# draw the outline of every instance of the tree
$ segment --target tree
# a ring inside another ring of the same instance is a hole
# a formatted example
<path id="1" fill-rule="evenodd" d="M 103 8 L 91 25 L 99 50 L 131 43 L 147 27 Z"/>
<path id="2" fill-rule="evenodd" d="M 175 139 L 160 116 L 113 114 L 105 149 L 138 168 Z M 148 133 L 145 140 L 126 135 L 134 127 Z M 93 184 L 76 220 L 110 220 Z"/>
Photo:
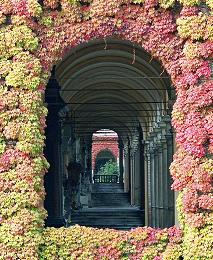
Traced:
<path id="1" fill-rule="evenodd" d="M 103 175 L 118 175 L 119 170 L 118 167 L 117 162 L 112 162 L 114 161 L 110 160 L 106 162 L 104 166 L 101 167 L 98 173 L 98 174 Z"/>

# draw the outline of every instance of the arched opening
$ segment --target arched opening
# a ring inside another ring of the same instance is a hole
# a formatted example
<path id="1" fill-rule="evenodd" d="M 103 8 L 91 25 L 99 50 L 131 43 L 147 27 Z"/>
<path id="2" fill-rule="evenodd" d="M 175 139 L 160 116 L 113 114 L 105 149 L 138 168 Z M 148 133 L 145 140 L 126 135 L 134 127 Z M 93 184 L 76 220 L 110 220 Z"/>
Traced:
<path id="1" fill-rule="evenodd" d="M 101 130 L 94 132 L 92 138 L 92 170 L 93 182 L 105 183 L 108 182 L 113 182 L 117 183 L 118 181 L 119 173 L 119 169 L 121 166 L 119 163 L 119 156 L 118 137 L 117 133 L 111 130 L 107 129 L 101 129 Z M 123 160 L 122 163 L 123 165 Z"/>
<path id="2" fill-rule="evenodd" d="M 102 150 L 101 150 L 96 157 L 95 162 L 94 171 L 94 175 L 96 175 L 100 174 L 101 170 L 106 164 L 110 162 L 112 163 L 116 163 L 116 159 L 112 152 L 110 150 L 106 149 Z M 103 174 L 105 174 L 104 172 Z M 115 174 L 114 172 L 113 174 Z"/>
<path id="3" fill-rule="evenodd" d="M 169 77 L 162 69 L 159 63 L 140 47 L 127 41 L 110 38 L 91 41 L 80 45 L 71 51 L 55 68 L 46 93 L 46 97 L 49 108 L 49 124 L 57 125 L 57 133 L 53 133 L 49 126 L 50 140 L 55 134 L 59 135 L 61 142 L 57 144 L 50 141 L 50 153 L 47 144 L 46 155 L 50 162 L 54 173 L 58 177 L 54 180 L 48 173 L 46 179 L 46 186 L 47 194 L 56 189 L 60 195 L 56 198 L 47 195 L 46 206 L 49 212 L 49 226 L 58 217 L 63 217 L 65 189 L 62 184 L 67 174 L 66 165 L 71 159 L 79 162 L 82 166 L 81 185 L 79 192 L 79 207 L 91 207 L 90 201 L 92 192 L 93 174 L 92 155 L 93 133 L 100 129 L 111 129 L 118 134 L 119 159 L 120 183 L 122 183 L 124 192 L 128 194 L 130 200 L 129 204 L 140 210 L 141 217 L 143 224 L 159 227 L 170 226 L 174 224 L 174 195 L 170 188 L 171 182 L 169 171 L 169 166 L 172 160 L 173 150 L 173 134 L 171 124 L 171 111 L 175 96 Z M 57 78 L 58 89 L 53 85 Z M 58 122 L 55 116 L 57 112 L 53 109 L 57 110 Z M 55 209 L 50 210 L 53 204 Z M 55 210 L 57 204 L 59 209 Z M 57 149 L 53 148 L 55 144 Z"/>
<path id="4" fill-rule="evenodd" d="M 64 58 L 52 73 L 52 78 L 49 83 L 50 89 L 56 75 L 61 86 L 60 91 L 73 91 L 75 86 L 63 76 L 63 72 L 73 71 L 72 75 L 89 76 L 91 84 L 80 77 L 76 83 L 77 89 L 75 96 L 61 94 L 61 104 L 58 93 L 51 99 L 47 94 L 49 112 L 47 124 L 56 129 L 47 129 L 47 140 L 46 155 L 52 165 L 45 179 L 45 184 L 48 192 L 45 204 L 54 225 L 63 218 L 63 178 L 66 174 L 64 162 L 72 157 L 77 162 L 84 151 L 88 159 L 90 150 L 87 141 L 91 142 L 91 133 L 112 123 L 112 129 L 119 132 L 125 155 L 124 179 L 125 189 L 131 193 L 131 203 L 136 203 L 139 186 L 145 195 L 144 210 L 146 223 L 155 226 L 167 225 L 173 213 L 172 194 L 167 190 L 169 179 L 165 165 L 169 164 L 172 152 L 172 134 L 170 124 L 170 108 L 173 101 L 171 88 L 166 83 L 166 74 L 161 71 L 160 64 L 151 58 L 158 58 L 171 77 L 177 93 L 177 99 L 173 112 L 173 124 L 176 130 L 177 151 L 170 171 L 174 180 L 172 187 L 179 192 L 179 214 L 183 230 L 183 258 L 208 258 L 209 240 L 212 203 L 212 181 L 211 177 L 213 144 L 212 139 L 212 100 L 210 94 L 212 89 L 211 14 L 211 1 L 195 1 L 188 6 L 188 1 L 129 1 L 121 0 L 101 1 L 97 0 L 75 1 L 44 1 L 1 1 L 1 112 L 1 172 L 1 193 L 1 229 L 3 237 L 3 257 L 9 256 L 28 258 L 36 257 L 39 251 L 40 237 L 45 233 L 51 236 L 48 229 L 43 233 L 42 223 L 45 217 L 43 206 L 44 197 L 43 176 L 47 167 L 46 161 L 43 156 L 45 119 L 46 111 L 43 102 L 43 94 L 50 71 L 59 59 Z M 79 118 L 71 113 L 79 112 L 78 108 L 86 109 L 79 117 L 85 122 L 87 118 L 94 119 L 88 130 L 88 139 L 80 131 L 84 124 L 73 124 L 73 119 Z M 109 100 L 113 114 L 106 113 L 101 109 L 96 107 L 94 117 L 89 104 L 100 98 L 102 104 L 106 106 Z M 107 92 L 101 95 L 80 95 L 80 88 L 92 91 L 91 85 L 97 86 L 96 93 L 105 83 L 107 83 Z M 87 56 L 100 50 L 97 43 L 80 44 L 99 38 L 103 39 L 101 59 L 95 66 L 97 55 Z M 91 159 L 84 160 L 85 176 L 91 177 Z M 128 126 L 127 120 L 119 120 L 125 116 L 124 111 L 134 113 L 127 113 L 128 118 L 133 115 L 135 127 Z M 74 67 L 75 53 L 70 53 L 65 58 L 65 53 L 78 45 L 76 59 L 76 71 Z M 96 120 L 106 116 L 112 117 L 111 121 L 104 121 L 100 127 Z M 106 38 L 117 37 L 117 49 L 112 43 L 113 39 Z M 72 125 L 71 130 L 63 126 L 70 120 Z M 104 71 L 106 72 L 107 81 L 100 80 Z M 115 91 L 110 86 L 116 87 L 117 96 L 109 91 Z M 113 50 L 120 51 L 116 59 Z M 130 40 L 132 43 L 123 42 L 118 39 Z M 124 94 L 125 88 L 121 87 L 128 87 L 128 95 Z M 134 45 L 133 42 L 142 46 L 143 50 Z M 138 68 L 142 74 L 134 75 Z M 67 58 L 68 66 L 62 66 Z M 13 243 L 20 239 L 25 243 Z M 106 65 L 106 55 L 110 64 Z M 69 118 L 65 122 L 61 121 L 65 117 Z M 113 77 L 115 72 L 118 81 Z M 206 239 L 203 243 L 203 233 Z M 139 104 L 131 102 L 145 102 Z M 58 234 L 60 240 L 61 229 Z M 82 148 L 82 153 L 77 153 Z M 61 109 L 67 104 L 67 108 Z M 150 53 L 151 57 L 144 50 Z"/>

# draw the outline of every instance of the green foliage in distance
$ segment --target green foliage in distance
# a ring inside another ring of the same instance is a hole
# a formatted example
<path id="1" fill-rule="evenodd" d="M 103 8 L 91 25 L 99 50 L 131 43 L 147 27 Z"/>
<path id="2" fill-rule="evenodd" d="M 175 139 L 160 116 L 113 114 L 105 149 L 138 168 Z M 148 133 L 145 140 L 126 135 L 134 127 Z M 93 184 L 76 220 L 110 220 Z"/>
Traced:
<path id="1" fill-rule="evenodd" d="M 113 162 L 111 158 L 110 160 L 106 162 L 104 166 L 101 167 L 98 173 L 98 174 L 103 175 L 118 175 L 119 170 L 117 162 Z"/>

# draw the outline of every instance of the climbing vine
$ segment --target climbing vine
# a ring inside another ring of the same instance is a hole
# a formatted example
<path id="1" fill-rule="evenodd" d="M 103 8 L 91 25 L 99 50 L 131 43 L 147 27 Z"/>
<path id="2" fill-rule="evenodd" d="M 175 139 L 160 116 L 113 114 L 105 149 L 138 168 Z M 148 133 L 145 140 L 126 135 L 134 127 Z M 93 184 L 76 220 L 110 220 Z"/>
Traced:
<path id="1" fill-rule="evenodd" d="M 47 111 L 43 104 L 45 87 L 50 76 L 51 68 L 68 53 L 70 49 L 84 42 L 97 38 L 115 37 L 131 41 L 141 46 L 155 58 L 159 59 L 171 78 L 176 90 L 177 98 L 172 114 L 174 127 L 176 131 L 177 151 L 170 169 L 174 181 L 172 188 L 180 192 L 178 200 L 179 216 L 183 231 L 182 254 L 185 259 L 213 259 L 212 247 L 213 217 L 212 211 L 213 207 L 212 182 L 213 166 L 213 108 L 212 104 L 213 90 L 211 62 L 213 54 L 213 23 L 212 12 L 213 4 L 212 0 L 203 1 L 193 0 L 99 0 L 46 0 L 42 1 L 32 0 L 0 0 L 0 127 L 1 131 L 0 136 L 0 259 L 44 259 L 41 252 L 45 247 L 45 253 L 52 248 L 51 239 L 60 247 L 60 239 L 61 229 L 43 229 L 43 221 L 46 215 L 43 205 L 44 196 L 43 177 L 48 165 L 43 155 L 45 119 Z M 141 259 L 160 259 L 164 258 L 157 251 L 145 246 L 141 250 Z M 73 229 L 68 229 L 67 234 L 63 241 L 68 241 L 71 248 L 72 235 Z M 171 257 L 163 259 L 178 259 L 180 251 L 171 250 Z M 68 253 L 60 259 L 78 259 Z M 154 250 L 152 254 L 145 256 L 146 251 Z M 83 256 L 79 259 L 90 259 Z M 94 234 L 99 231 L 95 229 Z"/>
<path id="2" fill-rule="evenodd" d="M 98 229 L 76 226 L 68 229 L 62 228 L 59 230 L 51 228 L 44 231 L 44 239 L 41 245 L 42 256 L 41 258 L 46 260 L 51 259 L 69 259 L 70 255 L 74 259 L 86 259 L 90 260 L 113 259 L 130 259 L 134 260 L 143 259 L 153 259 L 158 260 L 163 259 L 167 260 L 178 259 L 182 254 L 182 249 L 181 245 L 182 239 L 182 231 L 174 227 L 161 230 L 148 227 L 149 228 L 139 228 L 128 231 L 118 231 L 110 229 Z"/>

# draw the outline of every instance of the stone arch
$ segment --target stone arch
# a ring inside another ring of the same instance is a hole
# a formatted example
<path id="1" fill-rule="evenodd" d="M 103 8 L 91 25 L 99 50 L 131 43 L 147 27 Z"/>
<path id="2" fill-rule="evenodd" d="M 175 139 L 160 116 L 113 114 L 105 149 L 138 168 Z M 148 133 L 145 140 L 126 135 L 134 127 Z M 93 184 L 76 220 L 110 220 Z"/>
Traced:
<path id="1" fill-rule="evenodd" d="M 119 156 L 118 141 L 118 137 L 116 133 L 112 131 L 112 135 L 108 135 L 108 137 L 106 134 L 102 136 L 103 135 L 97 136 L 99 135 L 93 135 L 92 152 L 92 167 L 93 171 L 95 170 L 95 166 L 97 157 L 101 155 L 101 153 L 108 152 L 115 160 L 115 161 L 117 160 Z M 96 133 L 98 133 L 97 131 Z"/>
<path id="2" fill-rule="evenodd" d="M 115 18 L 110 16 L 99 23 L 94 23 L 96 18 L 102 16 L 104 12 L 98 13 L 95 19 L 73 24 L 73 22 L 78 20 L 79 16 L 83 15 L 81 8 L 76 6 L 76 14 L 72 13 L 73 19 L 69 28 L 69 23 L 62 23 L 59 31 L 57 31 L 57 42 L 53 48 L 53 39 L 55 34 L 54 27 L 54 23 L 50 30 L 48 27 L 42 31 L 42 35 L 38 34 L 40 41 L 40 48 L 37 53 L 43 67 L 45 70 L 49 71 L 52 65 L 57 61 L 68 54 L 71 49 L 83 43 L 86 43 L 94 38 L 94 34 L 96 35 L 96 39 L 106 39 L 118 35 L 118 38 L 128 40 L 143 47 L 152 57 L 156 57 L 169 74 L 177 88 L 180 81 L 185 81 L 185 85 L 190 84 L 185 77 L 183 68 L 181 73 L 176 71 L 180 70 L 180 63 L 182 59 L 182 54 L 184 45 L 184 41 L 176 32 L 176 19 L 173 11 L 158 8 L 154 2 L 149 6 L 154 13 L 149 13 L 146 5 L 138 7 L 130 5 L 120 6 L 120 3 L 116 3 L 119 7 L 122 14 L 130 15 L 128 20 L 122 20 L 122 26 L 115 23 L 113 23 L 114 19 L 120 19 L 120 14 Z M 167 21 L 167 29 L 164 34 L 159 34 L 158 30 L 162 16 L 164 16 Z M 193 150 L 195 144 L 192 142 L 186 142 L 185 146 L 191 148 L 192 153 L 196 153 L 196 149 Z M 141 12 L 151 19 L 153 19 L 152 23 L 138 15 Z M 201 153 L 204 153 L 204 149 L 203 144 L 199 144 L 199 148 L 201 148 Z M 183 139 L 181 131 L 179 133 L 177 127 L 177 136 Z M 203 76 L 205 77 L 205 73 L 200 73 L 197 79 Z M 201 60 L 200 67 L 209 65 L 204 65 Z M 156 113 L 155 118 L 159 118 L 159 113 Z M 208 138 L 206 132 L 204 139 Z M 88 100 L 84 100 L 85 105 Z M 92 4 L 91 6 L 92 10 L 94 7 Z M 130 8 L 133 12 L 129 12 Z M 135 19 L 137 20 L 137 27 L 136 24 Z M 140 34 L 140 38 L 136 36 Z M 65 35 L 66 40 L 63 39 Z M 75 32 L 78 32 L 76 36 Z"/>
<path id="3" fill-rule="evenodd" d="M 61 62 L 56 66 L 56 75 L 62 88 L 61 95 L 64 100 L 72 103 L 72 109 L 80 110 L 86 110 L 87 103 L 94 100 L 88 95 L 88 91 L 92 88 L 103 88 L 103 92 L 97 91 L 97 93 L 94 92 L 93 98 L 100 99 L 104 98 L 104 90 L 112 88 L 111 95 L 115 102 L 123 102 L 123 108 L 119 113 L 116 120 L 119 121 L 119 115 L 124 116 L 129 114 L 128 109 L 137 111 L 135 118 L 139 117 L 144 118 L 143 123 L 148 124 L 149 119 L 151 121 L 164 114 L 169 104 L 169 100 L 172 99 L 171 93 L 174 92 L 168 75 L 164 72 L 158 82 L 159 74 L 163 72 L 161 66 L 154 58 L 150 63 L 151 57 L 145 50 L 136 45 L 133 47 L 132 42 L 109 38 L 105 40 L 109 49 L 104 51 L 104 43 L 103 39 L 95 40 L 80 45 L 76 48 Z M 99 116 L 104 116 L 104 112 L 93 111 L 93 120 Z M 121 89 L 126 89 L 130 88 L 128 101 L 134 104 L 125 105 L 126 101 L 126 95 L 127 91 Z M 88 118 L 89 112 L 81 115 L 82 120 Z M 133 52 L 134 48 L 136 52 L 135 57 L 136 60 L 134 64 L 131 64 L 134 57 Z M 106 82 L 106 77 L 112 77 L 111 82 Z M 121 91 L 113 92 L 113 88 L 120 88 Z M 122 134 L 116 126 L 112 125 L 116 131 Z M 81 83 L 78 85 L 78 77 L 82 78 Z M 127 73 L 131 77 L 127 80 L 125 76 Z M 78 86 L 75 92 L 71 86 Z M 143 101 L 142 112 L 140 101 Z M 76 104 L 80 99 L 82 104 Z M 147 128 L 142 123 L 142 128 Z M 71 78 L 67 75 L 73 75 Z M 95 131 L 92 128 L 90 132 Z M 159 111 L 154 113 L 151 112 Z"/>
<path id="4" fill-rule="evenodd" d="M 165 138 L 166 135 L 172 137 L 171 132 L 170 118 L 167 111 L 170 107 L 170 103 L 172 98 L 172 89 L 170 80 L 166 72 L 162 74 L 158 83 L 159 76 L 162 72 L 161 65 L 139 46 L 133 46 L 131 42 L 113 38 L 95 40 L 78 46 L 77 48 L 70 52 L 69 56 L 57 65 L 55 70 L 58 81 L 61 87 L 60 93 L 67 106 L 75 112 L 73 117 L 76 133 L 83 138 L 87 139 L 91 138 L 92 133 L 99 129 L 111 129 L 118 133 L 119 139 L 119 158 L 122 158 L 119 162 L 119 183 L 123 183 L 124 164 L 123 157 L 126 157 L 126 172 L 125 191 L 130 192 L 131 204 L 140 206 L 142 198 L 145 200 L 140 183 L 146 183 L 142 180 L 145 174 L 143 168 L 147 167 L 147 171 L 151 174 L 151 170 L 148 166 L 144 166 L 145 140 L 150 143 L 150 147 L 146 146 L 147 153 L 151 153 L 152 149 L 156 149 L 157 142 L 161 142 L 161 137 Z M 106 98 L 111 101 L 110 109 L 116 109 L 116 112 L 109 113 L 104 106 L 98 109 L 94 106 L 92 107 L 93 102 L 106 102 Z M 168 175 L 168 165 L 172 157 L 172 152 L 167 152 L 167 141 L 165 141 L 165 151 L 164 158 L 166 167 L 163 171 Z M 173 194 L 169 187 L 164 194 L 169 194 L 171 208 L 173 205 Z M 154 175 L 151 182 L 153 187 L 148 188 L 155 191 L 158 187 L 154 181 Z M 173 211 L 168 221 L 167 224 L 169 227 L 174 221 Z M 136 51 L 135 57 L 135 61 L 132 65 L 133 52 L 134 48 Z M 108 51 L 104 50 L 105 42 L 107 40 Z M 165 224 L 156 224 L 149 222 L 152 225 L 165 225 Z M 152 219 L 154 219 L 157 213 L 153 213 Z M 132 118 L 130 126 L 128 118 Z M 135 175 L 134 180 L 131 181 L 132 175 Z M 125 90 L 130 90 L 127 96 Z M 129 72 L 130 78 L 125 77 Z M 131 163 L 131 168 L 128 174 L 127 168 L 130 168 Z M 168 146 L 172 147 L 171 140 Z M 128 150 L 131 145 L 131 152 Z M 137 170 L 137 174 L 132 173 Z M 148 141 L 150 137 L 152 142 Z M 151 207 L 154 207 L 154 201 Z M 165 207 L 169 213 L 168 207 Z M 108 83 L 107 79 L 111 79 Z M 169 186 L 166 184 L 161 186 Z M 91 108 L 94 108 L 91 113 Z"/>
<path id="5" fill-rule="evenodd" d="M 114 162 L 118 161 L 115 159 L 117 159 L 115 155 L 111 149 L 105 148 L 107 149 L 100 150 L 95 157 L 95 163 L 94 167 L 93 171 L 94 169 L 94 174 L 98 173 L 98 172 L 102 166 L 104 166 L 106 162 L 110 161 L 110 160 Z"/>
<path id="6" fill-rule="evenodd" d="M 138 44 L 147 52 L 151 54 L 150 62 L 152 57 L 156 57 L 161 63 L 164 68 L 161 74 L 166 70 L 177 89 L 186 88 L 191 84 L 195 84 L 189 78 L 185 77 L 186 70 L 191 76 L 194 72 L 195 77 L 194 79 L 196 83 L 200 77 L 209 78 L 209 64 L 200 59 L 197 75 L 192 67 L 190 73 L 187 68 L 181 67 L 181 63 L 186 62 L 187 58 L 183 56 L 184 40 L 176 32 L 176 17 L 173 11 L 162 9 L 154 3 L 151 3 L 149 7 L 145 6 L 136 7 L 131 5 L 120 5 L 120 3 L 116 3 L 119 7 L 118 17 L 108 17 L 99 23 L 94 20 L 101 14 L 98 13 L 95 19 L 91 19 L 80 24 L 76 23 L 70 28 L 67 23 L 62 25 L 60 29 L 57 33 L 57 44 L 53 48 L 52 39 L 56 32 L 47 30 L 39 37 L 41 44 L 38 53 L 41 63 L 48 72 L 52 65 L 62 57 L 68 54 L 70 49 L 94 39 L 94 33 L 97 39 L 104 39 L 105 46 L 107 46 L 107 38 L 115 37 L 117 35 L 119 39 L 129 40 L 134 43 L 134 46 Z M 183 142 L 183 146 L 196 156 L 202 156 L 205 152 L 204 143 L 209 139 L 207 131 L 203 136 L 199 145 L 189 141 L 179 125 L 184 126 L 178 121 L 174 123 L 177 133 L 177 139 L 180 143 Z M 158 29 L 160 25 L 161 16 L 164 16 L 167 23 L 167 29 L 163 34 L 159 34 Z M 179 113 L 183 117 L 189 112 L 180 112 L 184 103 L 178 104 L 175 108 L 174 113 Z M 76 7 L 78 11 L 73 15 L 74 21 L 77 21 L 80 13 L 82 12 L 81 8 Z M 151 116 L 158 120 L 160 112 L 157 110 L 156 114 Z M 146 17 L 146 15 L 152 19 L 152 23 L 141 17 Z M 206 67 L 206 74 L 204 70 L 200 73 L 199 68 Z M 191 117 L 196 121 L 196 115 L 192 112 Z M 128 14 L 128 20 L 123 19 L 124 14 Z M 166 103 L 166 108 L 171 105 L 171 102 Z M 114 19 L 119 22 L 119 25 L 114 23 Z M 155 105 L 159 108 L 164 104 Z M 139 22 L 136 27 L 135 19 Z M 195 131 L 200 132 L 199 126 Z M 89 101 L 85 99 L 83 105 Z M 48 43 L 51 43 L 51 48 L 48 47 Z M 66 41 L 63 40 L 66 33 Z M 90 8 L 93 10 L 93 3 Z M 149 8 L 153 11 L 150 14 Z M 104 124 L 99 127 L 106 127 Z M 50 55 L 52 51 L 55 55 Z M 91 128 L 89 135 L 93 130 Z M 84 28 L 82 31 L 82 24 Z M 69 27 L 69 32 L 67 31 Z"/>

